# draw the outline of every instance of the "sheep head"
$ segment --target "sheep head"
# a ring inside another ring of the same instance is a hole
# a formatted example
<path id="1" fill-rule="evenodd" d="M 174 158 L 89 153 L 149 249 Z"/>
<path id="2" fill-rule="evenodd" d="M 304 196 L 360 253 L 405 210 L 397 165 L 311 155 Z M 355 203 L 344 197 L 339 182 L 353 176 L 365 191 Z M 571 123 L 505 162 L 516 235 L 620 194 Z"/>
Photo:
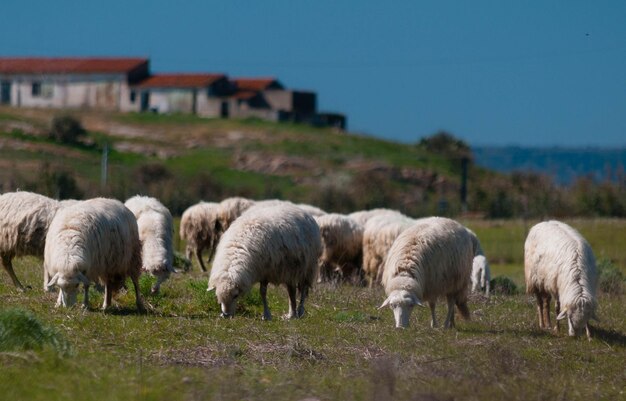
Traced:
<path id="1" fill-rule="evenodd" d="M 60 290 L 56 305 L 57 306 L 70 307 L 76 303 L 78 289 L 79 283 L 88 286 L 90 283 L 86 276 L 81 272 L 79 272 L 74 274 L 64 275 L 60 273 L 56 273 L 48 283 L 47 286 L 50 290 L 53 286 L 58 286 Z"/>
<path id="2" fill-rule="evenodd" d="M 221 316 L 225 318 L 233 318 L 236 310 L 238 296 L 243 292 L 230 278 L 224 277 L 215 284 L 210 283 L 207 291 L 211 291 L 215 290 L 218 303 L 220 304 L 222 312 Z"/>
<path id="3" fill-rule="evenodd" d="M 422 302 L 418 299 L 416 295 L 406 290 L 394 290 L 388 297 L 378 309 L 381 309 L 388 305 L 393 311 L 396 325 L 396 328 L 407 328 L 409 325 L 409 318 L 414 306 L 423 306 Z"/>
<path id="4" fill-rule="evenodd" d="M 598 320 L 595 313 L 595 304 L 592 302 L 585 299 L 579 299 L 578 301 L 572 304 L 564 306 L 557 318 L 558 321 L 567 318 L 568 322 L 568 332 L 569 336 L 581 336 L 586 330 L 589 336 L 588 324 L 590 319 Z"/>

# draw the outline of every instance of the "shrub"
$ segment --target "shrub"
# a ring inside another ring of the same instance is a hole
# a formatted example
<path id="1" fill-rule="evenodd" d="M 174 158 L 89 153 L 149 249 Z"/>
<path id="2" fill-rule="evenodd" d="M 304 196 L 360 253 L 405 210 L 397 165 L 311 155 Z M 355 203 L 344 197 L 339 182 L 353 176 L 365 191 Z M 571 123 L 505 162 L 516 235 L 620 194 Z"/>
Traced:
<path id="1" fill-rule="evenodd" d="M 516 284 L 509 278 L 505 276 L 498 276 L 493 278 L 490 282 L 491 293 L 501 295 L 514 295 L 518 293 L 518 289 Z"/>
<path id="2" fill-rule="evenodd" d="M 20 309 L 9 309 L 0 312 L 0 351 L 6 352 L 19 351 L 39 351 L 47 347 L 51 348 L 61 355 L 67 355 L 70 351 L 70 347 L 68 343 L 55 328 L 44 325 L 31 312 Z"/>
<path id="3" fill-rule="evenodd" d="M 617 266 L 610 260 L 606 258 L 599 259 L 597 264 L 598 276 L 598 287 L 601 292 L 608 294 L 618 295 L 623 293 L 625 279 L 623 274 Z"/>
<path id="4" fill-rule="evenodd" d="M 174 251 L 174 253 L 173 266 L 175 270 L 180 271 L 187 272 L 191 270 L 192 266 L 192 262 L 181 253 L 177 251 Z"/>
<path id="5" fill-rule="evenodd" d="M 77 143 L 80 138 L 86 135 L 86 131 L 79 120 L 69 115 L 60 115 L 53 118 L 50 131 L 48 137 L 58 142 L 72 144 Z"/>

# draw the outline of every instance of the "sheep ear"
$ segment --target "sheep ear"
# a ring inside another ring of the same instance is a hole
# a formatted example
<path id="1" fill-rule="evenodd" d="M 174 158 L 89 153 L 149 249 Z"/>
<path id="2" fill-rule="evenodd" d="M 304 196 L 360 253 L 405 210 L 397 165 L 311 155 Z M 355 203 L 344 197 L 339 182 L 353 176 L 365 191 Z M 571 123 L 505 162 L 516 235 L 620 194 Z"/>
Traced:
<path id="1" fill-rule="evenodd" d="M 390 300 L 389 296 L 387 299 L 386 298 L 382 305 L 378 307 L 378 311 L 379 310 L 385 307 L 389 304 Z"/>
<path id="2" fill-rule="evenodd" d="M 51 290 L 54 285 L 56 285 L 57 282 L 59 278 L 59 273 L 57 272 L 48 282 L 46 285 L 48 288 L 49 289 Z"/>
<path id="3" fill-rule="evenodd" d="M 414 305 L 421 307 L 425 307 L 425 306 L 421 301 L 421 300 L 414 295 L 411 296 Z"/>
<path id="4" fill-rule="evenodd" d="M 567 309 L 563 309 L 557 317 L 556 319 L 558 320 L 562 320 L 566 318 L 567 316 Z"/>
<path id="5" fill-rule="evenodd" d="M 215 290 L 215 286 L 210 286 L 207 288 L 207 292 L 211 292 Z"/>

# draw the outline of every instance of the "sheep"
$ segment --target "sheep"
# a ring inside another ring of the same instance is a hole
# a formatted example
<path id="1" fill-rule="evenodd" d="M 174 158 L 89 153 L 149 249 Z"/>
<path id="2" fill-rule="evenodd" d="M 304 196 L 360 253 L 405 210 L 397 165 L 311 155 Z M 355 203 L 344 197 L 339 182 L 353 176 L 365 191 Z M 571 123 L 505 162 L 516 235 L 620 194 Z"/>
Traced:
<path id="1" fill-rule="evenodd" d="M 470 229 L 466 227 L 466 229 L 470 235 L 474 251 L 474 256 L 471 275 L 471 290 L 474 294 L 484 290 L 486 298 L 490 296 L 490 283 L 491 277 L 489 264 L 485 256 L 479 240 L 476 234 Z"/>
<path id="2" fill-rule="evenodd" d="M 524 251 L 526 292 L 536 296 L 539 324 L 542 329 L 550 327 L 550 298 L 555 297 L 556 324 L 554 330 L 558 333 L 560 320 L 567 318 L 570 336 L 580 336 L 585 329 L 588 338 L 591 339 L 590 327 L 588 323 L 590 319 L 597 319 L 596 314 L 597 303 L 596 298 L 597 276 L 594 254 L 589 244 L 577 230 L 562 222 L 553 220 L 539 223 L 531 228 L 525 242 Z"/>
<path id="3" fill-rule="evenodd" d="M 431 327 L 436 327 L 435 307 L 437 298 L 446 295 L 448 310 L 444 328 L 454 328 L 454 308 L 455 304 L 464 318 L 469 320 L 469 310 L 467 306 L 467 294 L 469 287 L 473 250 L 472 242 L 469 234 L 462 225 L 455 221 L 445 218 L 433 217 L 419 220 L 400 234 L 390 249 L 383 271 L 383 283 L 387 297 L 380 307 L 390 306 L 394 314 L 396 327 L 403 328 L 408 327 L 410 314 L 414 305 L 423 306 L 423 301 L 428 301 L 431 311 Z"/>
<path id="4" fill-rule="evenodd" d="M 179 232 L 181 239 L 186 240 L 186 257 L 191 260 L 193 254 L 195 255 L 202 270 L 206 272 L 207 270 L 202 257 L 202 253 L 204 249 L 208 249 L 209 253 L 208 260 L 210 261 L 217 242 L 217 223 L 218 203 L 210 202 L 200 202 L 186 209 L 183 213 L 181 219 Z"/>
<path id="5" fill-rule="evenodd" d="M 237 219 L 225 233 L 217 248 L 208 284 L 208 291 L 215 289 L 218 302 L 220 303 L 223 317 L 233 317 L 236 309 L 237 297 L 248 292 L 254 283 L 259 282 L 264 309 L 263 320 L 270 320 L 271 316 L 266 297 L 268 283 L 286 285 L 289 296 L 289 313 L 285 316 L 290 319 L 302 317 L 304 313 L 304 302 L 309 290 L 317 275 L 317 262 L 321 252 L 321 243 L 319 229 L 315 221 L 310 215 L 291 203 L 283 202 L 270 206 L 254 206 Z M 300 304 L 296 310 L 296 291 L 300 292 Z"/>
<path id="6" fill-rule="evenodd" d="M 370 218 L 366 223 L 364 228 L 362 245 L 363 251 L 363 270 L 368 282 L 368 285 L 371 289 L 375 283 L 380 283 L 381 281 L 384 263 L 390 248 L 397 237 L 406 229 L 416 222 L 415 220 L 402 216 L 383 214 Z"/>
<path id="7" fill-rule="evenodd" d="M 307 212 L 314 217 L 325 215 L 327 212 L 317 207 L 310 205 L 302 203 L 300 203 L 295 205 Z"/>
<path id="8" fill-rule="evenodd" d="M 20 282 L 14 272 L 12 264 L 12 259 L 17 256 L 32 256 L 43 257 L 46 234 L 53 218 L 59 208 L 69 202 L 61 203 L 55 200 L 39 194 L 23 191 L 5 193 L 0 196 L 0 255 L 3 266 L 9 275 L 15 287 L 22 292 L 27 289 Z M 44 287 L 47 282 L 44 274 Z"/>
<path id="9" fill-rule="evenodd" d="M 249 208 L 255 204 L 255 201 L 241 197 L 231 197 L 223 200 L 219 203 L 218 210 L 218 216 L 217 216 L 219 236 L 226 231 L 231 224 L 244 212 Z"/>
<path id="10" fill-rule="evenodd" d="M 141 246 L 139 238 L 137 222 L 133 213 L 118 200 L 102 198 L 95 198 L 72 205 L 60 210 L 51 222 L 46 238 L 44 253 L 44 268 L 51 280 L 46 284 L 50 287 L 58 286 L 60 289 L 56 305 L 68 307 L 76 303 L 78 285 L 83 283 L 84 293 L 83 307 L 89 308 L 88 291 L 91 282 L 103 284 L 105 292 L 103 306 L 104 310 L 110 306 L 113 292 L 124 286 L 125 278 L 129 275 L 134 285 L 137 309 L 141 312 L 145 311 L 139 290 L 139 277 L 141 273 Z"/>
<path id="11" fill-rule="evenodd" d="M 334 213 L 314 217 L 319 227 L 322 243 L 322 255 L 320 259 L 320 274 L 319 281 L 328 281 L 336 270 L 344 279 L 353 276 L 354 272 L 359 272 L 361 267 L 363 254 L 362 250 L 363 226 L 359 224 L 350 217 Z"/>
<path id="12" fill-rule="evenodd" d="M 173 223 L 171 214 L 167 208 L 155 198 L 137 195 L 129 199 L 125 202 L 125 206 L 136 216 L 138 228 L 139 236 L 142 247 L 142 270 L 158 278 L 156 282 L 152 287 L 150 291 L 154 294 L 158 293 L 161 285 L 170 275 L 174 271 L 173 264 L 173 247 L 172 243 Z"/>
<path id="13" fill-rule="evenodd" d="M 376 216 L 384 214 L 394 215 L 408 217 L 397 211 L 391 209 L 379 208 L 375 209 L 352 212 L 348 216 L 364 227 L 368 220 Z"/>

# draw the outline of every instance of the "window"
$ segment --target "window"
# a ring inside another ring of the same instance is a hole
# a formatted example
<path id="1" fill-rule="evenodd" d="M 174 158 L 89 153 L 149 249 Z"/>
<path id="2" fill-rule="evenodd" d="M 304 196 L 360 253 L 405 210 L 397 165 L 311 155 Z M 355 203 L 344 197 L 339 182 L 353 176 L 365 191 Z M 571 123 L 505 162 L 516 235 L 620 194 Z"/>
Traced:
<path id="1" fill-rule="evenodd" d="M 33 97 L 37 97 L 41 96 L 41 82 L 36 81 L 38 82 L 32 82 L 32 90 L 31 92 Z"/>
<path id="2" fill-rule="evenodd" d="M 51 83 L 36 81 L 32 83 L 32 88 L 31 93 L 33 97 L 39 97 L 48 99 L 53 97 L 54 89 L 54 85 Z"/>
<path id="3" fill-rule="evenodd" d="M 133 90 L 130 91 L 130 96 L 129 98 L 131 103 L 135 103 L 136 99 L 136 92 Z"/>

